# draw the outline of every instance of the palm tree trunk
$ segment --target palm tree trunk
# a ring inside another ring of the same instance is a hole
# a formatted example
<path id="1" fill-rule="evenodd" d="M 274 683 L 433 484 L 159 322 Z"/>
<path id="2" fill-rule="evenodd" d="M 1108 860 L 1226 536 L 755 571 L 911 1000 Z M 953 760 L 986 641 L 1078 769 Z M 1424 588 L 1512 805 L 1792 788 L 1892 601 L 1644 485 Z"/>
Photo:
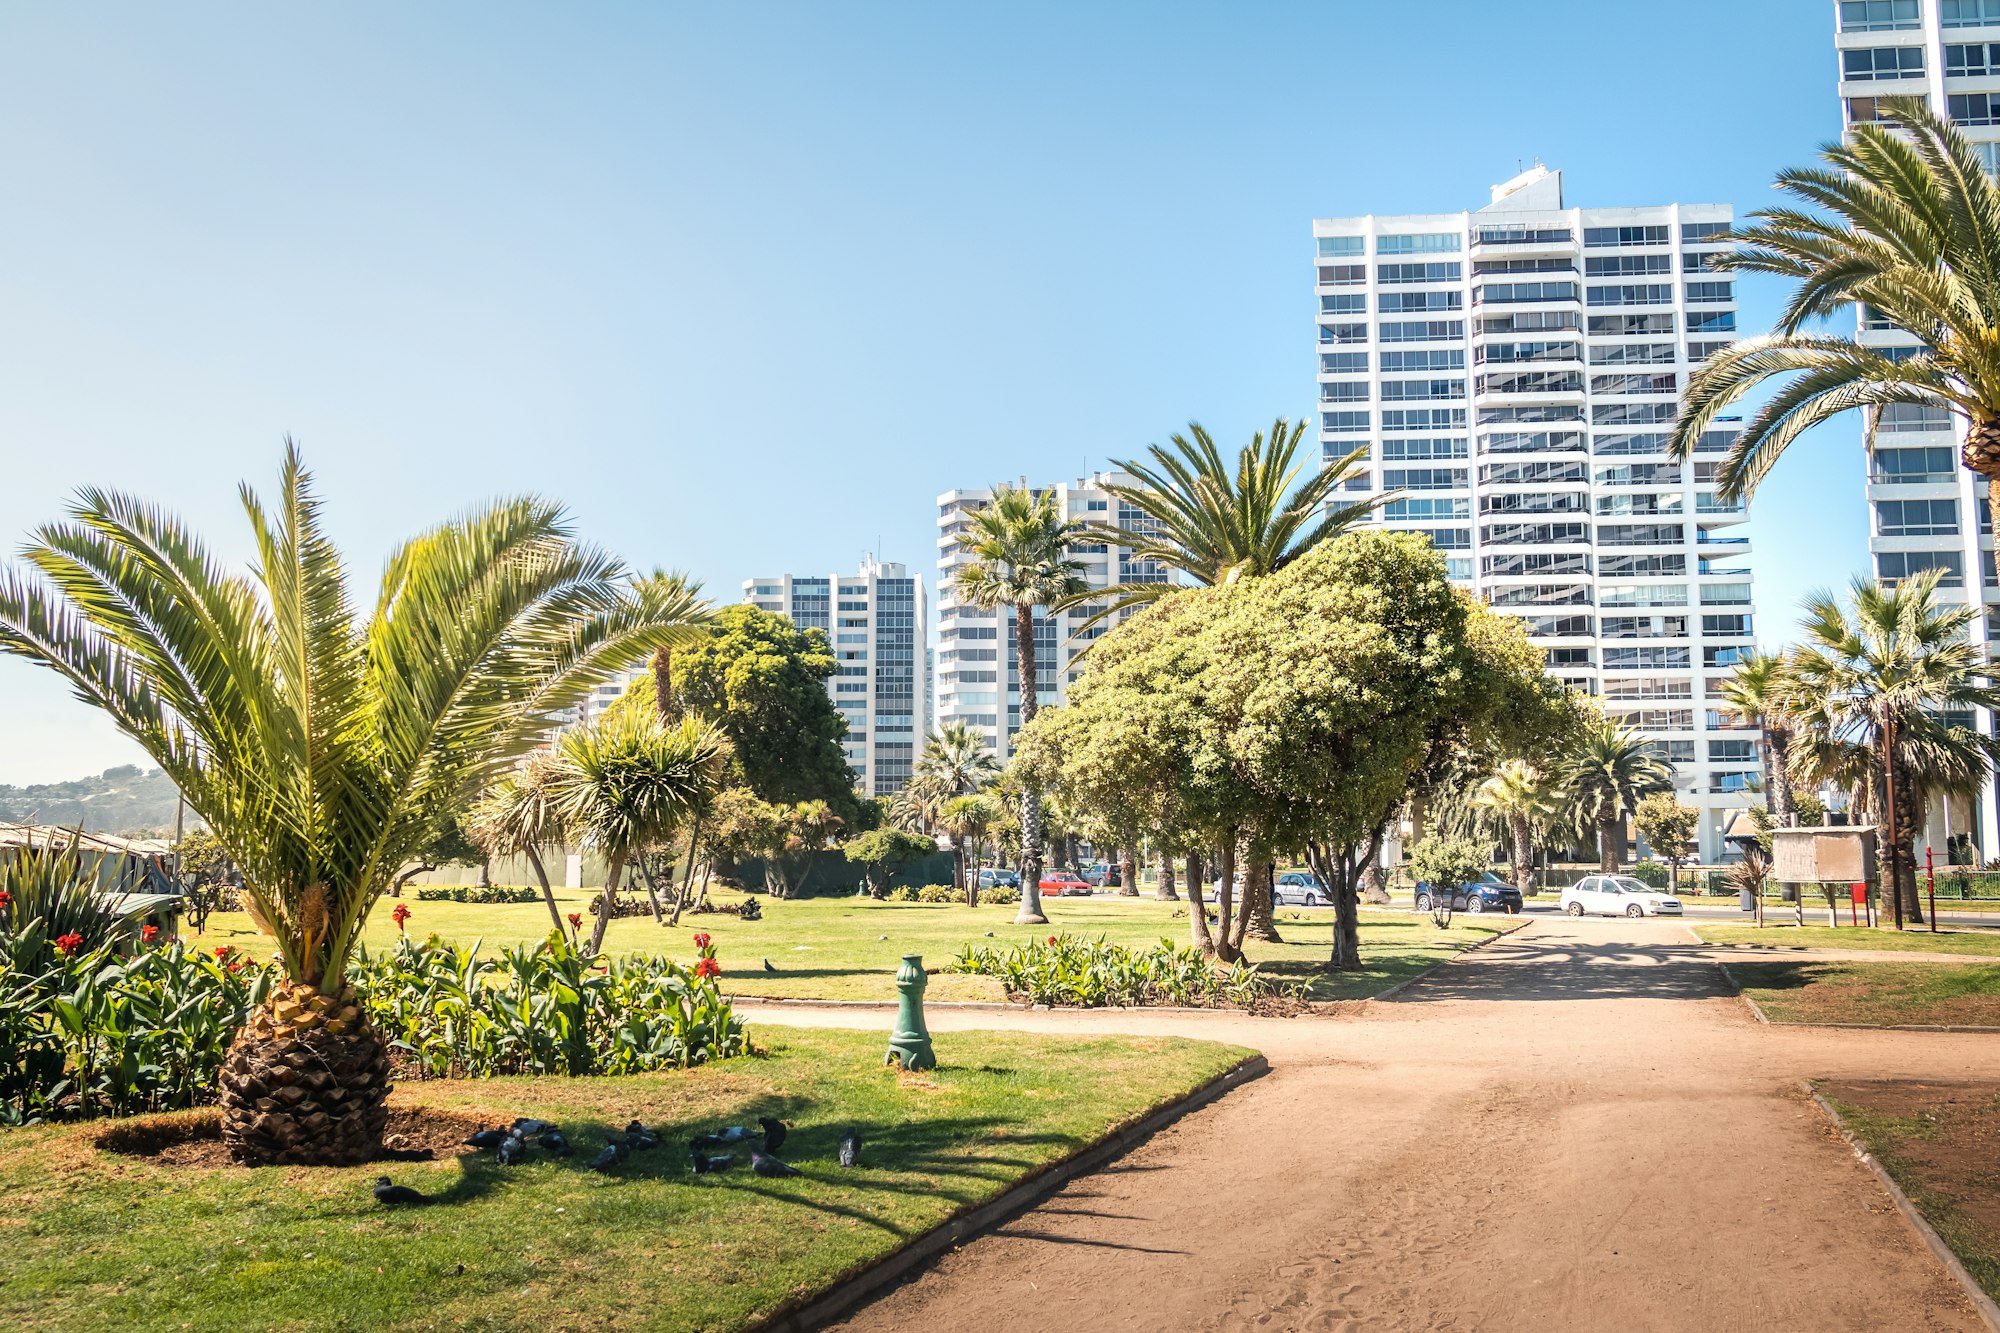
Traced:
<path id="1" fill-rule="evenodd" d="M 616 904 L 616 887 L 624 870 L 625 854 L 621 849 L 611 855 L 601 899 L 601 909 L 594 924 L 588 953 L 594 957 L 600 952 L 608 923 L 614 913 Z"/>
<path id="2" fill-rule="evenodd" d="M 676 712 L 671 676 L 671 648 L 661 647 L 652 656 L 651 667 L 656 693 L 656 715 L 663 724 L 674 720 Z"/>
<path id="3" fill-rule="evenodd" d="M 1120 891 L 1122 896 L 1131 896 L 1135 897 L 1139 895 L 1138 875 L 1138 859 L 1136 851 L 1131 842 L 1120 848 L 1118 860 L 1121 882 Z"/>
<path id="4" fill-rule="evenodd" d="M 1020 800 L 1020 815 L 1022 850 L 1022 894 L 1015 924 L 1046 924 L 1039 885 L 1042 870 L 1043 840 L 1041 793 L 1035 781 L 1023 779 Z M 1018 676 L 1021 726 L 1025 727 L 1034 720 L 1038 706 L 1038 676 L 1034 640 L 1032 603 L 1015 604 Z M 1003 689 L 1000 722 L 1004 733 L 1006 721 Z"/>
<path id="5" fill-rule="evenodd" d="M 1275 924 L 1275 867 L 1267 848 L 1254 848 L 1246 870 L 1243 936 L 1265 942 L 1283 942 Z"/>
<path id="6" fill-rule="evenodd" d="M 646 854 L 642 852 L 636 858 L 639 874 L 646 888 L 652 912 L 656 925 L 665 925 L 664 911 L 656 882 L 648 861 Z"/>
<path id="7" fill-rule="evenodd" d="M 560 934 L 563 930 L 563 920 L 556 901 L 553 896 L 551 884 L 543 862 L 536 848 L 532 845 L 522 848 L 538 881 L 545 904 L 550 914 L 555 930 Z"/>
<path id="8" fill-rule="evenodd" d="M 965 852 L 965 839 L 963 835 L 954 833 L 952 837 L 952 852 L 954 864 L 954 874 L 957 885 L 963 892 L 967 887 L 967 860 Z"/>
<path id="9" fill-rule="evenodd" d="M 1614 837 L 1618 827 L 1618 820 L 1614 809 L 1613 815 L 1599 820 L 1599 845 L 1600 873 L 1613 873 L 1617 867 L 1617 848 Z"/>
<path id="10" fill-rule="evenodd" d="M 1177 900 L 1180 896 L 1176 887 L 1173 857 L 1170 852 L 1162 850 L 1158 853 L 1159 867 L 1155 898 L 1164 901 Z"/>
<path id="11" fill-rule="evenodd" d="M 1515 885 L 1524 896 L 1530 893 L 1532 877 L 1532 860 L 1531 831 L 1529 821 L 1525 815 L 1516 813 L 1509 820 L 1510 838 Z"/>
<path id="12" fill-rule="evenodd" d="M 1898 826 L 1898 792 L 1899 784 L 1894 755 L 1894 723 L 1892 718 L 1886 720 L 1882 729 L 1881 752 L 1878 756 L 1883 780 L 1883 792 L 1880 816 L 1885 836 L 1888 891 L 1892 904 L 1894 928 L 1900 931 L 1904 928 L 1904 920 L 1901 866 L 1901 842 Z"/>

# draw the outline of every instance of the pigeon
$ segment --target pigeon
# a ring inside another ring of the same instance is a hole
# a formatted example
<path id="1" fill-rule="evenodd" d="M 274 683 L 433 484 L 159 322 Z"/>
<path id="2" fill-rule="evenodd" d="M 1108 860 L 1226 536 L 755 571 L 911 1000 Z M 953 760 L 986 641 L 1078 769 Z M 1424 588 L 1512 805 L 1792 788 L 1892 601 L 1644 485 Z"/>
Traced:
<path id="1" fill-rule="evenodd" d="M 692 1156 L 694 1174 L 705 1174 L 721 1172 L 733 1165 L 736 1159 L 733 1154 L 710 1156 L 697 1153 Z"/>
<path id="2" fill-rule="evenodd" d="M 381 1151 L 380 1157 L 385 1160 L 405 1162 L 433 1161 L 435 1154 L 432 1148 L 406 1148 L 385 1146 Z"/>
<path id="3" fill-rule="evenodd" d="M 542 1147 L 554 1155 L 564 1158 L 572 1155 L 573 1150 L 564 1135 L 557 1129 L 550 1127 L 541 1133 L 540 1142 Z"/>
<path id="4" fill-rule="evenodd" d="M 422 1205 L 433 1202 L 433 1198 L 409 1187 L 395 1184 L 386 1176 L 380 1176 L 372 1189 L 377 1202 L 387 1206 Z"/>
<path id="5" fill-rule="evenodd" d="M 608 1144 L 586 1164 L 587 1169 L 599 1172 L 607 1172 L 624 1161 L 629 1154 L 629 1149 L 622 1143 L 614 1141 Z"/>
<path id="6" fill-rule="evenodd" d="M 516 1119 L 513 1123 L 513 1132 L 524 1138 L 537 1138 L 556 1128 L 549 1122 L 524 1117 Z"/>
<path id="7" fill-rule="evenodd" d="M 779 970 L 769 962 L 768 958 L 762 959 L 763 970 L 767 973 L 777 973 Z"/>
<path id="8" fill-rule="evenodd" d="M 857 1165 L 860 1142 L 858 1131 L 850 1128 L 839 1137 L 837 1148 L 837 1161 L 842 1168 L 851 1168 Z"/>
<path id="9" fill-rule="evenodd" d="M 885 934 L 877 936 L 879 941 L 886 941 L 889 937 Z"/>
<path id="10" fill-rule="evenodd" d="M 503 1139 L 496 1153 L 497 1160 L 501 1166 L 514 1166 L 523 1159 L 527 1151 L 527 1145 L 519 1135 L 510 1133 Z"/>
<path id="11" fill-rule="evenodd" d="M 730 1126 L 715 1134 L 697 1136 L 690 1144 L 691 1151 L 701 1151 L 710 1148 L 737 1145 L 751 1140 L 752 1134 L 747 1128 L 740 1126 Z"/>
<path id="12" fill-rule="evenodd" d="M 661 1141 L 659 1135 L 648 1129 L 638 1119 L 632 1119 L 625 1128 L 626 1144 L 633 1151 L 648 1150 L 658 1147 Z"/>
<path id="13" fill-rule="evenodd" d="M 794 1168 L 778 1159 L 754 1150 L 751 1154 L 752 1170 L 758 1175 L 764 1177 L 780 1177 L 797 1176 L 802 1174 Z"/>
<path id="14" fill-rule="evenodd" d="M 481 1129 L 462 1141 L 464 1144 L 481 1150 L 497 1149 L 508 1135 L 508 1131 L 495 1128 Z"/>
<path id="15" fill-rule="evenodd" d="M 770 1117 L 760 1117 L 758 1122 L 764 1133 L 764 1152 L 774 1154 L 779 1151 L 786 1137 L 787 1127 L 783 1122 Z"/>

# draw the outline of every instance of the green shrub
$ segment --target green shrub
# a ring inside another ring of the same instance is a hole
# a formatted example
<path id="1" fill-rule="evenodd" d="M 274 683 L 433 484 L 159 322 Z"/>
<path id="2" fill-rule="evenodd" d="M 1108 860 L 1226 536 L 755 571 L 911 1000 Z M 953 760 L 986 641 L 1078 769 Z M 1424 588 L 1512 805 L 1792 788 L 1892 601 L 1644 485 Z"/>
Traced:
<path id="1" fill-rule="evenodd" d="M 737 907 L 737 914 L 741 920 L 752 921 L 761 919 L 762 911 L 758 898 L 748 897 Z"/>
<path id="2" fill-rule="evenodd" d="M 651 914 L 651 901 L 643 891 L 621 893 L 616 902 L 613 919 L 620 919 Z M 595 917 L 603 912 L 603 894 L 599 892 L 591 897 L 587 910 L 590 916 Z"/>
<path id="3" fill-rule="evenodd" d="M 980 889 L 978 899 L 981 904 L 990 905 L 1014 905 L 1020 903 L 1021 893 L 1017 887 L 1003 885 Z"/>
<path id="4" fill-rule="evenodd" d="M 916 891 L 916 900 L 922 903 L 944 903 L 963 902 L 964 892 L 950 885 L 932 884 L 923 886 Z"/>
<path id="5" fill-rule="evenodd" d="M 905 886 L 890 889 L 883 896 L 884 901 L 897 902 L 911 902 L 917 900 L 917 893 L 915 889 Z"/>
<path id="6" fill-rule="evenodd" d="M 131 914 L 113 909 L 100 890 L 100 856 L 81 854 L 74 845 L 28 844 L 0 850 L 0 957 L 17 972 L 33 976 L 59 964 L 61 956 L 92 952 L 131 931 Z M 58 941 L 70 941 L 59 950 Z"/>
<path id="7" fill-rule="evenodd" d="M 447 901 L 476 904 L 498 904 L 531 903 L 541 901 L 539 889 L 527 886 L 488 885 L 484 886 L 418 886 L 414 896 L 421 901 Z"/>
<path id="8" fill-rule="evenodd" d="M 1648 859 L 1639 861 L 1632 869 L 1631 874 L 1649 887 L 1664 888 L 1668 885 L 1670 877 L 1668 867 L 1659 862 Z"/>
<path id="9" fill-rule="evenodd" d="M 1155 1004 L 1199 1006 L 1247 1006 L 1257 1000 L 1296 993 L 1242 964 L 1222 970 L 1196 948 L 1163 940 L 1151 950 L 1137 950 L 1098 939 L 1089 940 L 1062 934 L 1031 944 L 1005 948 L 966 946 L 946 970 L 996 977 L 1011 996 L 1036 1004 L 1086 1007 Z"/>

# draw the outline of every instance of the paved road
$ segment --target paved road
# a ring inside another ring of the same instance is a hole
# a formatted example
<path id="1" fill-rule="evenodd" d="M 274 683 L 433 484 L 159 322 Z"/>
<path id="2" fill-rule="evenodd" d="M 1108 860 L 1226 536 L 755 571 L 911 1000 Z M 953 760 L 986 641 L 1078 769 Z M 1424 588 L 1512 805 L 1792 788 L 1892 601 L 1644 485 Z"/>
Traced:
<path id="1" fill-rule="evenodd" d="M 1978 1316 L 1798 1089 L 1804 1076 L 2000 1077 L 2000 1037 L 1773 1028 L 1754 1024 L 1677 922 L 1536 918 L 1527 929 L 1444 968 L 1395 999 L 1347 1010 L 1348 1017 L 1288 1020 L 1098 1012 L 1052 1014 L 933 1011 L 937 1031 L 1002 1026 L 1059 1031 L 1185 1032 L 1264 1049 L 1274 1072 L 1174 1126 L 1010 1224 L 964 1247 L 852 1318 L 852 1330 L 1220 1330 L 1224 1329 L 1513 1330 L 1976 1330 Z M 765 1010 L 758 1021 L 877 1027 L 881 1013 Z"/>

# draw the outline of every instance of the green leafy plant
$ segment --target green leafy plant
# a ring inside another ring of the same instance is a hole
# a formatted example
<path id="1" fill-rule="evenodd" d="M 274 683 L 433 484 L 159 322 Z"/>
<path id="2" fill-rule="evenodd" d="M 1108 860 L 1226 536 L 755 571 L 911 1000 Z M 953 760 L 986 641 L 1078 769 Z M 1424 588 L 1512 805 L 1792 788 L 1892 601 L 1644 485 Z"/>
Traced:
<path id="1" fill-rule="evenodd" d="M 132 914 L 115 909 L 101 891 L 99 856 L 81 853 L 76 838 L 65 842 L 53 840 L 0 849 L 0 955 L 16 973 L 35 975 L 58 962 L 58 941 L 72 941 L 61 953 L 91 952 L 130 931 Z"/>
<path id="2" fill-rule="evenodd" d="M 962 895 L 950 885 L 933 884 L 920 887 L 917 891 L 917 901 L 929 904 L 952 903 L 962 901 Z"/>
<path id="3" fill-rule="evenodd" d="M 1219 967 L 1197 948 L 1164 940 L 1152 949 L 1134 949 L 1104 941 L 1059 934 L 1042 941 L 1005 948 L 966 945 L 947 970 L 996 977 L 1011 995 L 1033 1004 L 1085 1007 L 1146 1005 L 1243 1006 L 1296 991 L 1262 976 L 1252 964 Z"/>
<path id="4" fill-rule="evenodd" d="M 475 904 L 505 904 L 540 902 L 541 894 L 536 888 L 524 886 L 489 885 L 485 886 L 420 886 L 413 893 L 418 901 L 444 901 Z"/>

